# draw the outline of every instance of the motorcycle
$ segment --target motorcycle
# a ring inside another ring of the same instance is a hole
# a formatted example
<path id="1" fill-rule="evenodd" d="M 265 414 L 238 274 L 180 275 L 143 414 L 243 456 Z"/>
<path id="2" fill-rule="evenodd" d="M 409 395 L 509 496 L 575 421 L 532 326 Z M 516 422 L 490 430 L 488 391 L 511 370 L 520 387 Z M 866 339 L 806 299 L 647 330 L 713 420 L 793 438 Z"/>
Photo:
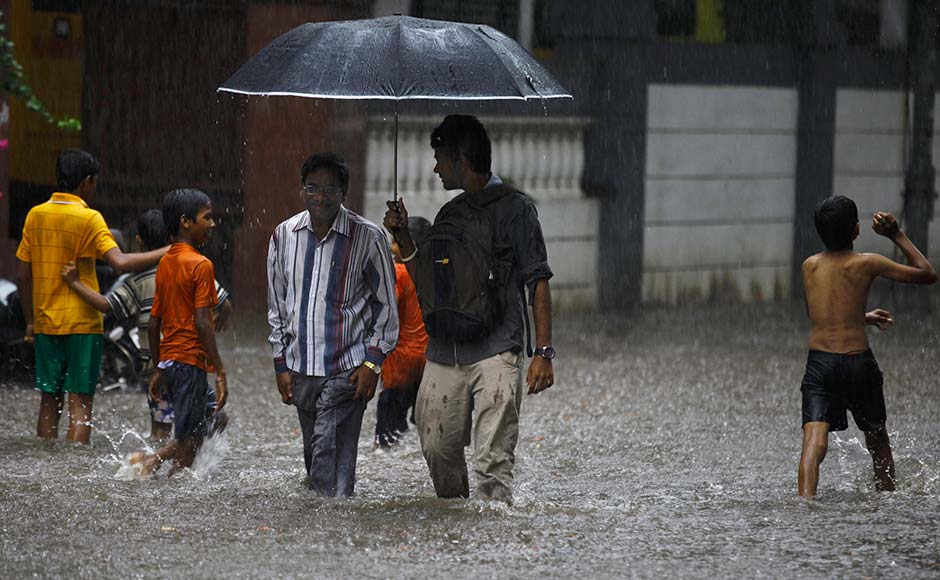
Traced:
<path id="1" fill-rule="evenodd" d="M 9 280 L 0 278 L 0 366 L 3 370 L 2 376 L 8 378 L 27 379 L 31 376 L 33 367 L 33 349 L 25 340 L 26 321 L 23 315 L 16 284 Z"/>
<path id="2" fill-rule="evenodd" d="M 141 358 L 139 332 L 134 319 L 116 320 L 112 313 L 105 315 L 104 328 L 104 337 L 102 349 L 102 359 L 98 390 L 106 392 L 118 389 L 125 391 L 131 389 L 139 390 L 148 388 L 143 378 L 144 362 Z M 129 275 L 124 273 L 113 282 L 109 291 L 116 289 Z"/>

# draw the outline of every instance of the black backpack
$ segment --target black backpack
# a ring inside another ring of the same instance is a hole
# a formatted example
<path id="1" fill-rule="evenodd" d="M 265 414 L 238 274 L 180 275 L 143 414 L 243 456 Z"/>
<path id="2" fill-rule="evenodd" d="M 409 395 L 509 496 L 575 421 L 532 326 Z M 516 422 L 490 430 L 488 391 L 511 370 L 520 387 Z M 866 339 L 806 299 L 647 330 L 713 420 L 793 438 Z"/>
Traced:
<path id="1" fill-rule="evenodd" d="M 493 205 L 502 198 L 518 191 L 506 185 L 497 185 L 472 195 L 464 195 L 445 204 L 420 244 L 417 256 L 414 281 L 426 329 L 429 335 L 437 339 L 456 342 L 467 342 L 487 336 L 503 318 L 508 299 L 516 293 L 509 287 L 512 264 L 511 246 L 500 241 L 497 233 Z"/>

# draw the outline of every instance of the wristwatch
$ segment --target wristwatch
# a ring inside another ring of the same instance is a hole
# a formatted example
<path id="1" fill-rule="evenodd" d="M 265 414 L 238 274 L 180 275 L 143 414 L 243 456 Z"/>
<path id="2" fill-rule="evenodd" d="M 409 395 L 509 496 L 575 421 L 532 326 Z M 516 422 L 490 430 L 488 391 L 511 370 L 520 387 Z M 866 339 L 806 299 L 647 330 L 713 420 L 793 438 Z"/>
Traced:
<path id="1" fill-rule="evenodd" d="M 544 358 L 550 361 L 554 359 L 556 355 L 556 351 L 552 346 L 548 345 L 543 347 L 538 347 L 534 350 L 533 354 Z"/>
<path id="2" fill-rule="evenodd" d="M 362 364 L 371 370 L 377 375 L 381 375 L 382 367 L 381 365 L 378 365 L 370 361 L 364 361 Z"/>

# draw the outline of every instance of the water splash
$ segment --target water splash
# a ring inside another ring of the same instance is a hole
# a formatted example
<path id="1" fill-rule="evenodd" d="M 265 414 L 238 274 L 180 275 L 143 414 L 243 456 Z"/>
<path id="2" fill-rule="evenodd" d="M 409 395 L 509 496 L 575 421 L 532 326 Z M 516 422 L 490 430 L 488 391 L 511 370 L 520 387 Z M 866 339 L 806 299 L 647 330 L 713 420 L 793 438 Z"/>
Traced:
<path id="1" fill-rule="evenodd" d="M 237 425 L 233 420 L 225 430 L 205 439 L 190 470 L 190 474 L 198 481 L 207 481 L 218 471 L 231 448 L 232 441 L 237 431 Z"/>

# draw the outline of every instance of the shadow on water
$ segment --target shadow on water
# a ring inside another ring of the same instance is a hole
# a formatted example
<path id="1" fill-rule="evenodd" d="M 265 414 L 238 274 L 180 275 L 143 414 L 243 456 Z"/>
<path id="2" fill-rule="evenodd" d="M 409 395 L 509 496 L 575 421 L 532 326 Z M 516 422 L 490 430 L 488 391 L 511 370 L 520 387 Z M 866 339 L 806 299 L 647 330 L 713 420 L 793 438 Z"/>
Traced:
<path id="1" fill-rule="evenodd" d="M 114 479 L 128 453 L 145 447 L 149 420 L 144 394 L 108 394 L 96 397 L 94 443 L 86 449 L 59 442 L 50 447 L 32 438 L 38 396 L 28 388 L 0 387 L 0 527 L 0 576 L 300 577 L 454 577 L 638 577 L 935 578 L 940 571 L 937 522 L 940 518 L 940 400 L 936 395 L 936 324 L 899 324 L 888 333 L 871 333 L 872 347 L 885 374 L 889 424 L 900 481 L 897 493 L 876 494 L 871 479 L 871 463 L 855 425 L 831 437 L 830 452 L 822 467 L 819 500 L 811 504 L 794 497 L 800 442 L 799 383 L 805 358 L 805 321 L 798 305 L 656 309 L 623 316 L 565 316 L 556 321 L 556 386 L 545 394 L 524 400 L 513 507 L 435 498 L 413 428 L 393 450 L 373 449 L 374 401 L 368 408 L 361 440 L 356 499 L 326 500 L 305 490 L 300 436 L 295 412 L 277 398 L 261 320 L 244 320 L 237 333 L 224 336 L 223 352 L 229 371 L 231 428 L 206 450 L 191 475 L 142 481 Z"/>

